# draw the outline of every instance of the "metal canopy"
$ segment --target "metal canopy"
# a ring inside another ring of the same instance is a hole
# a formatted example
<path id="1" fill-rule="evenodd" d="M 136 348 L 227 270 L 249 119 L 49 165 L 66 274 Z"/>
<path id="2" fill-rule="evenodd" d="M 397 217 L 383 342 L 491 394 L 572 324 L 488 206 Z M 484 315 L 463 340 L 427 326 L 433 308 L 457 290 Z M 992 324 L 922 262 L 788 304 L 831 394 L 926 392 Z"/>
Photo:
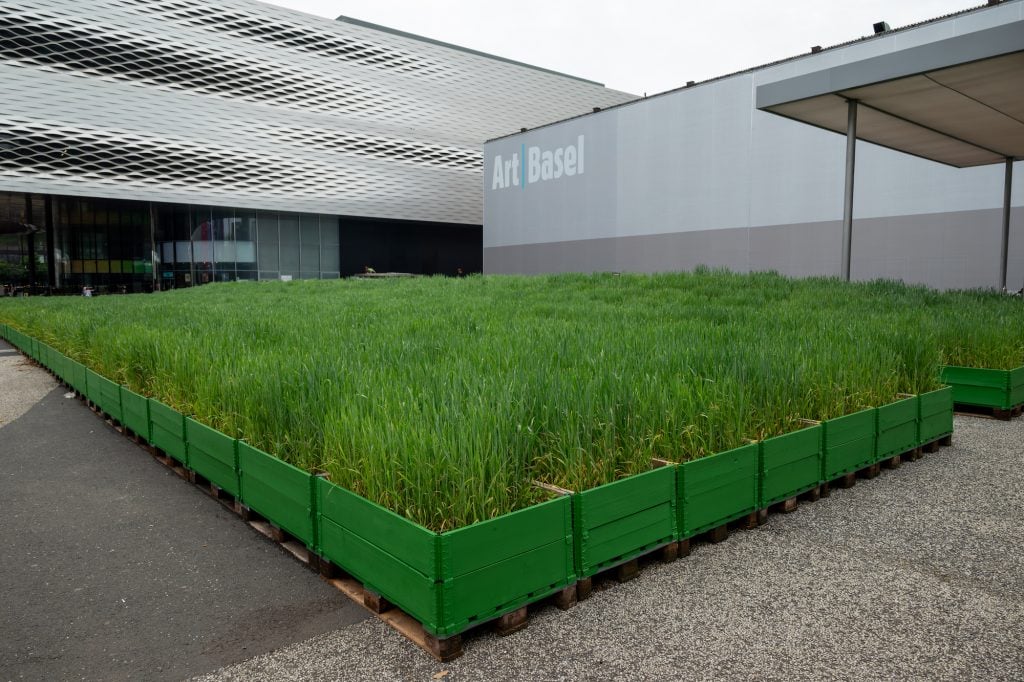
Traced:
<path id="1" fill-rule="evenodd" d="M 858 102 L 857 138 L 952 166 L 965 167 L 1002 163 L 1007 159 L 1024 158 L 1024 19 L 1003 25 L 760 86 L 757 90 L 757 108 L 846 135 L 849 100 Z"/>
<path id="2" fill-rule="evenodd" d="M 1008 243 L 1013 161 L 1024 157 L 1024 19 L 1017 19 L 991 28 L 960 35 L 757 87 L 757 108 L 845 135 L 847 139 L 841 267 L 843 279 L 850 280 L 856 140 L 862 140 L 959 168 L 1005 163 L 999 282 L 1007 290 Z"/>

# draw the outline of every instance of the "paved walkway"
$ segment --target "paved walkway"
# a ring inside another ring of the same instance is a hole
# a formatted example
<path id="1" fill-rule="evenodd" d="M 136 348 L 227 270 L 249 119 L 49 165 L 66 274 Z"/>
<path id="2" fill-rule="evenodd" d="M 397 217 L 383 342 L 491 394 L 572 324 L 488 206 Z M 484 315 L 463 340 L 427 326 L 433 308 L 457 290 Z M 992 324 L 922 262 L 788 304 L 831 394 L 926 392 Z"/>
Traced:
<path id="1" fill-rule="evenodd" d="M 0 513 L 5 522 L 0 568 L 5 608 L 0 610 L 0 678 L 177 678 L 205 672 L 204 680 L 414 679 L 472 680 L 635 679 L 883 679 L 1020 680 L 1024 667 L 1024 423 L 957 417 L 954 445 L 786 515 L 773 515 L 765 527 L 737 533 L 721 545 L 697 545 L 691 556 L 668 565 L 652 564 L 632 583 L 609 586 L 568 612 L 540 608 L 527 629 L 504 639 L 489 633 L 467 640 L 465 657 L 441 666 L 377 620 L 370 619 L 195 488 L 186 485 L 96 419 L 85 407 L 55 391 L 11 424 L 0 428 Z M 6 365 L 0 364 L 0 395 L 9 387 Z"/>
<path id="2" fill-rule="evenodd" d="M 0 603 L 0 680 L 37 679 L 180 680 L 365 619 L 365 612 L 199 490 L 182 481 L 95 416 L 79 400 L 67 399 L 54 380 L 0 342 Z"/>

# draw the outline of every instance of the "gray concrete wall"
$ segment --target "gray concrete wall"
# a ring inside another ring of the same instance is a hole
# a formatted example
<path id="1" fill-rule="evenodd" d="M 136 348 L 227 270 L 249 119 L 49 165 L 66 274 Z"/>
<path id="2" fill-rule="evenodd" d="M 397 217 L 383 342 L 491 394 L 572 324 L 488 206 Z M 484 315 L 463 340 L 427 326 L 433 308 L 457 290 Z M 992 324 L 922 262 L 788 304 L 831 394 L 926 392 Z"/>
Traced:
<path id="1" fill-rule="evenodd" d="M 759 85 L 1020 20 L 1024 13 L 1024 2 L 1017 0 L 752 71 L 674 91 L 492 141 L 485 145 L 484 210 L 484 272 L 619 271 L 658 271 L 684 269 L 703 263 L 743 270 L 775 269 L 792 275 L 839 274 L 840 228 L 843 212 L 845 137 L 755 109 L 754 97 Z M 887 277 L 951 288 L 996 286 L 998 274 L 1000 208 L 1003 196 L 1003 165 L 958 169 L 861 142 L 857 148 L 853 277 Z M 521 161 L 533 149 L 555 155 L 582 140 L 585 151 L 585 172 L 532 178 Z M 1024 199 L 1024 163 L 1017 162 L 1014 175 L 1015 236 L 1010 245 L 1012 287 L 1021 287 L 1024 238 L 1020 236 Z M 526 183 L 497 183 L 496 167 L 515 158 Z"/>
<path id="2" fill-rule="evenodd" d="M 589 239 L 484 248 L 484 268 L 487 273 L 615 272 L 657 272 L 687 270 L 702 265 L 727 268 L 740 272 L 774 270 L 790 276 L 840 275 L 841 220 L 794 224 Z M 992 209 L 855 220 L 852 250 L 852 278 L 859 280 L 889 278 L 941 288 L 984 288 L 997 286 L 999 270 L 1000 210 Z M 1012 289 L 1024 288 L 1024 211 L 1017 210 L 1011 225 L 1009 280 Z"/>

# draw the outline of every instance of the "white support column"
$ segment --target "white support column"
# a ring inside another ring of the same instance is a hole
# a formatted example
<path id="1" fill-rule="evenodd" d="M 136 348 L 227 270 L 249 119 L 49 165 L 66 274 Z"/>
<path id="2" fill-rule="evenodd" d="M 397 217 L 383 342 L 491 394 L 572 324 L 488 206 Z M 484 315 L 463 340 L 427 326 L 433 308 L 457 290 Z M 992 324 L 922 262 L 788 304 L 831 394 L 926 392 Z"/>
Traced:
<path id="1" fill-rule="evenodd" d="M 841 275 L 843 280 L 850 281 L 851 275 L 851 255 L 855 162 L 855 158 L 857 127 L 857 116 L 858 104 L 856 100 L 848 100 L 848 120 L 847 135 L 843 225 Z"/>

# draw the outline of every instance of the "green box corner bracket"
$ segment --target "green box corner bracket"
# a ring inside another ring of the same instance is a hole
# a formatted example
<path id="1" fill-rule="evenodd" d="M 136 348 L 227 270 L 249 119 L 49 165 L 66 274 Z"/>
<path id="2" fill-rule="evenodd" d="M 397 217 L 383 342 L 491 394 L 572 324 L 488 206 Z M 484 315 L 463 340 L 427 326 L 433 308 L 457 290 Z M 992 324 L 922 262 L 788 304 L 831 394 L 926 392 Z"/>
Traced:
<path id="1" fill-rule="evenodd" d="M 760 443 L 752 443 L 742 447 L 683 463 L 678 468 L 678 502 L 679 518 L 678 525 L 681 538 L 685 539 L 740 518 L 758 509 Z"/>
<path id="2" fill-rule="evenodd" d="M 430 634 L 443 638 L 460 633 L 470 627 L 539 600 L 575 582 L 571 499 L 564 496 L 489 520 L 440 534 L 433 532 L 322 478 L 316 478 L 320 553 L 419 621 Z"/>
<path id="3" fill-rule="evenodd" d="M 122 386 L 121 391 L 121 397 L 123 424 L 134 433 L 148 443 L 151 442 L 149 399 Z"/>
<path id="4" fill-rule="evenodd" d="M 589 577 L 606 568 L 627 561 L 677 539 L 677 487 L 675 466 L 665 466 L 572 495 L 575 554 L 575 569 L 578 577 Z"/>

